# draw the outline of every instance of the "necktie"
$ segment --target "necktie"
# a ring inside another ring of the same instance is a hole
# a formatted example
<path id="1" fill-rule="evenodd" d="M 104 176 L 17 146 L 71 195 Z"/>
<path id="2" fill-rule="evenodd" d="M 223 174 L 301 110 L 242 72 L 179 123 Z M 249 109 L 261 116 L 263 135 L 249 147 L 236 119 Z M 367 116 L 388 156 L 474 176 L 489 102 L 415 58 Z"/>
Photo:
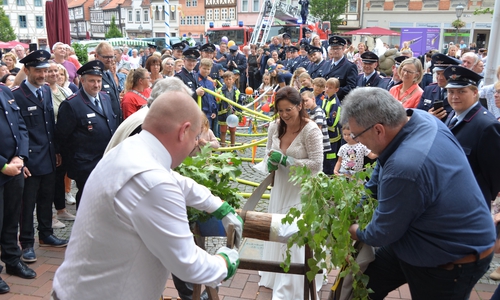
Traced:
<path id="1" fill-rule="evenodd" d="M 453 117 L 448 127 L 451 129 L 452 128 L 457 124 L 458 120 L 458 119 L 457 117 Z"/>
<path id="2" fill-rule="evenodd" d="M 36 94 L 39 101 L 41 103 L 43 102 L 42 93 L 40 88 L 36 90 Z"/>
<path id="3" fill-rule="evenodd" d="M 441 100 L 442 100 L 446 99 L 447 95 L 447 89 L 443 88 L 441 92 Z"/>
<path id="4" fill-rule="evenodd" d="M 366 86 L 367 82 L 367 78 L 365 77 L 363 77 L 363 81 L 362 86 Z"/>
<path id="5" fill-rule="evenodd" d="M 101 113 L 103 112 L 102 109 L 101 104 L 100 106 L 100 102 L 98 98 L 94 98 L 94 104 Z"/>

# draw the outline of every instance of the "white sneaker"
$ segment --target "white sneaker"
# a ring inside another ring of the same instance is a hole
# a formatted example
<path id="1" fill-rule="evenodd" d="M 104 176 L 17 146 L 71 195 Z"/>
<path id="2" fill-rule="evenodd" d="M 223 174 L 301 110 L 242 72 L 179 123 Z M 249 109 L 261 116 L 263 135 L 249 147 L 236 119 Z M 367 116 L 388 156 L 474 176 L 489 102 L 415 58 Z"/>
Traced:
<path id="1" fill-rule="evenodd" d="M 66 226 L 66 225 L 55 218 L 52 218 L 52 228 L 54 229 L 58 229 L 65 228 Z"/>
<path id="2" fill-rule="evenodd" d="M 76 216 L 70 213 L 66 210 L 64 210 L 64 211 L 60 213 L 58 211 L 56 218 L 59 220 L 70 221 L 74 221 Z"/>
<path id="3" fill-rule="evenodd" d="M 76 200 L 70 191 L 69 193 L 65 193 L 65 196 L 66 204 L 70 205 L 74 205 L 76 202 Z"/>

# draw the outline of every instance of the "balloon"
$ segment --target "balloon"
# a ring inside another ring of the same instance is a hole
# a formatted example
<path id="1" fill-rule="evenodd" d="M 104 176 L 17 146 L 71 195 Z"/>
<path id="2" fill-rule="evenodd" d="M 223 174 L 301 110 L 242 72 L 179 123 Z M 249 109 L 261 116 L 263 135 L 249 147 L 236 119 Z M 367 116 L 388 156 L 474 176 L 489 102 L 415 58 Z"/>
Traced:
<path id="1" fill-rule="evenodd" d="M 228 127 L 233 128 L 237 126 L 239 122 L 239 118 L 236 115 L 232 114 L 228 116 L 226 120 L 226 123 Z"/>
<path id="2" fill-rule="evenodd" d="M 235 42 L 232 40 L 230 40 L 227 44 L 228 48 L 235 45 Z"/>
<path id="3" fill-rule="evenodd" d="M 245 92 L 246 95 L 252 95 L 253 93 L 253 88 L 251 87 L 246 87 Z"/>
<path id="4" fill-rule="evenodd" d="M 266 113 L 270 112 L 270 107 L 268 103 L 265 103 L 262 107 L 262 111 L 266 112 Z"/>
<path id="5" fill-rule="evenodd" d="M 228 38 L 225 36 L 224 35 L 221 39 L 221 41 L 226 43 L 227 45 L 228 41 Z"/>

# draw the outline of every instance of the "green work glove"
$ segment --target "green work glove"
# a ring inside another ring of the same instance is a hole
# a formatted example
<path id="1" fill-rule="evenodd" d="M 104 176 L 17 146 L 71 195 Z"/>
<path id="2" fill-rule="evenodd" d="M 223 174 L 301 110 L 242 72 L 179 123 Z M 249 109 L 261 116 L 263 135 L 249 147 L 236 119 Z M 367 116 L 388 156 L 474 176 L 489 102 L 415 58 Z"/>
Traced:
<path id="1" fill-rule="evenodd" d="M 294 159 L 285 155 L 279 151 L 275 151 L 273 150 L 270 154 L 268 161 L 268 165 L 270 161 L 271 162 L 275 165 L 279 165 L 280 164 L 284 166 L 289 166 L 293 164 Z"/>
<path id="2" fill-rule="evenodd" d="M 224 258 L 227 264 L 227 277 L 223 280 L 227 280 L 231 278 L 235 274 L 240 262 L 238 253 L 236 250 L 228 248 L 229 247 L 221 247 L 217 252 L 216 254 L 219 255 Z"/>
<path id="3" fill-rule="evenodd" d="M 229 224 L 233 224 L 235 231 L 235 247 L 239 247 L 242 240 L 243 222 L 240 216 L 237 215 L 233 207 L 230 206 L 227 202 L 223 202 L 221 206 L 217 210 L 212 213 L 213 216 L 222 221 L 222 222 L 227 234 Z"/>
<path id="4" fill-rule="evenodd" d="M 273 162 L 269 159 L 268 158 L 267 165 L 268 172 L 272 172 L 277 170 L 278 168 L 278 164 Z"/>

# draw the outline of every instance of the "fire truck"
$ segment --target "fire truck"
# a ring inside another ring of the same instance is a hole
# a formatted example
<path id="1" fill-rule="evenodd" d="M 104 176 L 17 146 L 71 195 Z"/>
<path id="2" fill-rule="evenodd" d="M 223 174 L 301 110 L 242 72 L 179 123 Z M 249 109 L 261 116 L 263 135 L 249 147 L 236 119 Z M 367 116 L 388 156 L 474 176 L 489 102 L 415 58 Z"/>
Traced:
<path id="1" fill-rule="evenodd" d="M 323 22 L 318 18 L 308 15 L 307 24 L 301 24 L 300 8 L 283 2 L 279 0 L 269 0 L 264 2 L 258 18 L 255 27 L 246 26 L 240 21 L 237 27 L 223 26 L 219 28 L 214 28 L 213 23 L 210 23 L 210 28 L 206 31 L 207 41 L 218 44 L 223 36 L 233 41 L 239 46 L 251 44 L 263 45 L 272 37 L 285 33 L 289 33 L 292 38 L 292 43 L 296 45 L 303 37 L 304 27 L 308 27 L 323 40 L 327 39 L 330 32 L 330 22 Z"/>

